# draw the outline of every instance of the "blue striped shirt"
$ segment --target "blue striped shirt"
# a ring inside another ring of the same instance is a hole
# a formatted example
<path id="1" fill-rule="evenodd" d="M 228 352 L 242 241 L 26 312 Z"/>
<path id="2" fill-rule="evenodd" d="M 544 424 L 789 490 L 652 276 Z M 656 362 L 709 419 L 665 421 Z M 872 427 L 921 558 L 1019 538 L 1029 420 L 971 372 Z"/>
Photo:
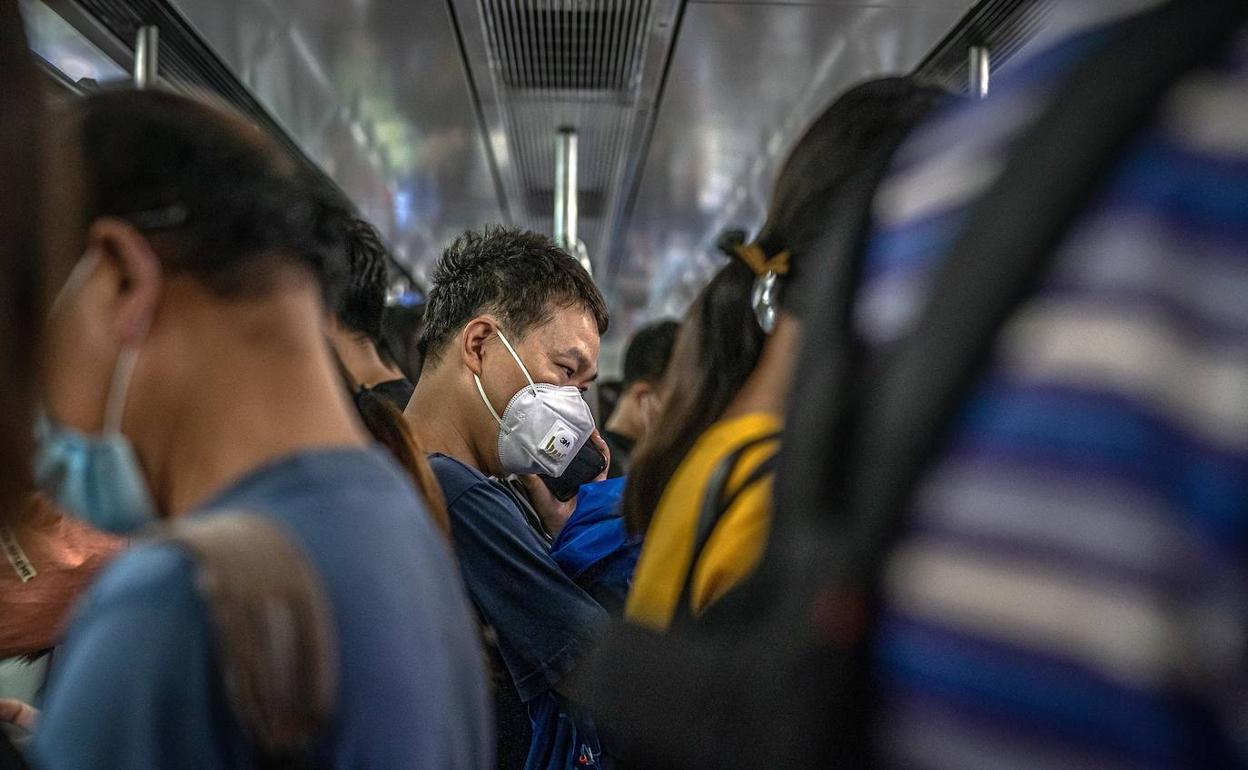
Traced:
<path id="1" fill-rule="evenodd" d="M 1248 35 L 1241 35 L 1216 61 L 1184 78 L 1163 100 L 1158 116 L 1132 143 L 1101 192 L 1064 239 L 1049 275 L 1006 324 L 984 373 L 915 494 L 907 531 L 886 565 L 883 619 L 873 664 L 882 697 L 875 738 L 889 765 L 956 768 L 1237 766 L 1248 756 L 1248 256 Z M 900 151 L 877 198 L 855 315 L 856 331 L 869 346 L 895 342 L 915 324 L 935 268 L 951 247 L 971 205 L 997 176 L 1018 138 L 1053 97 L 1066 72 L 1107 39 L 1103 30 L 1060 43 L 999 80 L 988 101 L 953 106 L 919 129 Z"/>

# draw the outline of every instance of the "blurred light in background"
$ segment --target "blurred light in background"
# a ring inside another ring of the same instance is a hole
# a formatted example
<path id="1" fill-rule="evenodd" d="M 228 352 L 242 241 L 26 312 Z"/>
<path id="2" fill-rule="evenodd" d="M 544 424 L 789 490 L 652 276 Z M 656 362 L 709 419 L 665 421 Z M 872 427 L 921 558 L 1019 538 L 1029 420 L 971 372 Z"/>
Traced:
<path id="1" fill-rule="evenodd" d="M 20 7 L 31 49 L 50 66 L 57 70 L 74 84 L 86 78 L 101 83 L 129 80 L 131 74 L 111 59 L 48 6 L 37 0 L 21 0 Z"/>

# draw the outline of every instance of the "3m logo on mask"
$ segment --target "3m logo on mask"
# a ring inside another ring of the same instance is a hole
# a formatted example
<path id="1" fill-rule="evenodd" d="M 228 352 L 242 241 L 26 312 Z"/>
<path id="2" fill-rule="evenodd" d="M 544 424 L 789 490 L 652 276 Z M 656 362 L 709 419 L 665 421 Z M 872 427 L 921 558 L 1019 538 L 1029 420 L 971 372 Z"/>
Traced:
<path id="1" fill-rule="evenodd" d="M 539 451 L 554 462 L 562 462 L 576 447 L 577 434 L 570 426 L 560 421 L 556 421 L 545 435 L 539 445 Z"/>

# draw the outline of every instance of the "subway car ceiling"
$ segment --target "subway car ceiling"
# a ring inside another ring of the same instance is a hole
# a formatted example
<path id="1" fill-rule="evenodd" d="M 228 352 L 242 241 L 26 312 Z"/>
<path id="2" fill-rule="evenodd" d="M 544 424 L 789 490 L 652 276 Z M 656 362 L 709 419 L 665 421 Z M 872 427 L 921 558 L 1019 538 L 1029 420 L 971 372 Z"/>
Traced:
<path id="1" fill-rule="evenodd" d="M 837 94 L 866 77 L 915 71 L 952 89 L 967 90 L 972 47 L 983 47 L 994 72 L 1034 38 L 1061 24 L 1043 0 L 298 0 L 22 0 L 33 46 L 55 78 L 71 89 L 131 78 L 140 27 L 158 28 L 157 77 L 167 86 L 223 98 L 272 130 L 336 181 L 389 238 L 401 265 L 423 284 L 445 244 L 466 228 L 500 222 L 553 232 L 560 128 L 576 131 L 577 235 L 613 308 L 613 330 L 604 346 L 603 369 L 611 373 L 620 343 L 630 330 L 647 319 L 678 315 L 720 262 L 713 241 L 724 227 L 758 228 L 777 165 L 810 119 Z M 1098 0 L 1108 17 L 1147 5 L 1147 0 Z"/>

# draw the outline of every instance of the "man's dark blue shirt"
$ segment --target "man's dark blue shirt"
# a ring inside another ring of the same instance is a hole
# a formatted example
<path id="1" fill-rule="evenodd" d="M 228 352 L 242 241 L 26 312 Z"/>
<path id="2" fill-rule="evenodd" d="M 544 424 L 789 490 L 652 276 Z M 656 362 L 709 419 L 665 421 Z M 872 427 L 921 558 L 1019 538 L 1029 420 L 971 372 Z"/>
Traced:
<path id="1" fill-rule="evenodd" d="M 494 630 L 500 654 L 521 699 L 527 704 L 533 728 L 533 741 L 525 767 L 531 769 L 599 768 L 601 749 L 591 721 L 552 689 L 597 642 L 609 615 L 561 569 L 551 556 L 545 539 L 534 529 L 500 482 L 453 458 L 435 453 L 429 460 L 445 494 L 460 566 L 470 594 L 485 622 Z"/>

